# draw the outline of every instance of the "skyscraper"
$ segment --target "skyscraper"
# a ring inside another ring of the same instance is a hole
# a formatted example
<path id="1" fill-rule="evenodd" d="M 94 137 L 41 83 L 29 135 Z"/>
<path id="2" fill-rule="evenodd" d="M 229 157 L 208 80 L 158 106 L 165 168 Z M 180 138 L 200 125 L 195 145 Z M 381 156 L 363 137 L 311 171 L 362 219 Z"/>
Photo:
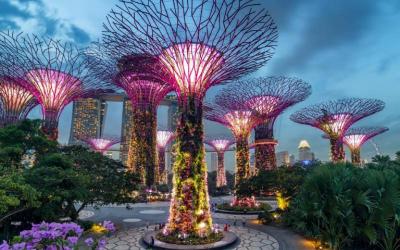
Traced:
<path id="1" fill-rule="evenodd" d="M 79 138 L 86 137 L 101 137 L 104 129 L 104 118 L 106 114 L 107 110 L 107 104 L 105 100 L 100 99 L 88 98 L 80 99 L 73 102 L 72 122 L 70 136 L 69 140 L 69 144 L 80 144 Z"/>
<path id="2" fill-rule="evenodd" d="M 211 152 L 211 165 L 209 170 L 210 172 L 215 171 L 217 170 L 218 162 L 217 153 L 215 152 Z"/>
<path id="3" fill-rule="evenodd" d="M 311 148 L 309 144 L 306 140 L 301 140 L 298 147 L 299 159 L 300 162 L 309 162 L 314 160 L 315 159 L 314 154 L 311 150 Z"/>
<path id="4" fill-rule="evenodd" d="M 286 167 L 290 166 L 290 163 L 289 152 L 287 151 L 276 152 L 277 166 L 280 167 L 284 166 Z"/>

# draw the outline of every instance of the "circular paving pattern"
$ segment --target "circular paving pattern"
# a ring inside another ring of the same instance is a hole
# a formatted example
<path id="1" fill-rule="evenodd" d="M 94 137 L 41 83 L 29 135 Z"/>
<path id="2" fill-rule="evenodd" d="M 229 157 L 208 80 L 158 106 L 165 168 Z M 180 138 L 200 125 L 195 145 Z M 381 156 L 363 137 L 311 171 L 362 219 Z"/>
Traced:
<path id="1" fill-rule="evenodd" d="M 138 213 L 143 214 L 163 214 L 166 212 L 162 210 L 143 210 Z"/>
<path id="2" fill-rule="evenodd" d="M 248 228 L 242 227 L 235 227 L 231 226 L 231 231 L 235 233 L 239 237 L 240 241 L 239 245 L 229 249 L 240 250 L 279 250 L 279 245 L 277 240 L 268 234 Z M 111 250 L 136 250 L 147 249 L 139 243 L 146 231 L 146 227 L 139 227 L 137 228 L 133 228 L 119 232 L 115 235 L 110 238 L 106 247 L 106 249 Z"/>
<path id="3" fill-rule="evenodd" d="M 143 221 L 141 219 L 135 218 L 126 218 L 128 219 L 124 219 L 123 222 L 129 223 L 133 223 Z"/>

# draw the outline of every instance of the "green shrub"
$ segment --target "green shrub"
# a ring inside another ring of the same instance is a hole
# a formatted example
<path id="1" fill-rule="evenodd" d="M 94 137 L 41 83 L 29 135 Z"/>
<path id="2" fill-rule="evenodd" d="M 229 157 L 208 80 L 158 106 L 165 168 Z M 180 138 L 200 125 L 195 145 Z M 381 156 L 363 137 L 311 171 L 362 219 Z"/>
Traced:
<path id="1" fill-rule="evenodd" d="M 395 249 L 395 238 L 399 236 L 400 202 L 400 183 L 398 174 L 389 169 L 369 167 L 363 169 L 354 167 L 350 165 L 335 165 L 329 164 L 317 168 L 308 175 L 299 193 L 292 201 L 284 220 L 294 228 L 311 237 L 317 238 L 328 244 L 331 249 L 377 249 L 378 247 L 386 249 Z"/>

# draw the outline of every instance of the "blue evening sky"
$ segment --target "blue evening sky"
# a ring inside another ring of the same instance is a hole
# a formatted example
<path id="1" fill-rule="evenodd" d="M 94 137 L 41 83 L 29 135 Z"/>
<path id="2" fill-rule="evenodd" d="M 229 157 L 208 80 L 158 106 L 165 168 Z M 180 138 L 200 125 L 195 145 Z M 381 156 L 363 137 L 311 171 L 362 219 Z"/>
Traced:
<path id="1" fill-rule="evenodd" d="M 313 93 L 310 98 L 286 111 L 277 121 L 274 134 L 279 141 L 278 151 L 287 150 L 297 156 L 297 146 L 301 139 L 307 139 L 317 157 L 322 160 L 328 160 L 328 142 L 321 138 L 321 131 L 311 127 L 293 123 L 287 118 L 291 113 L 303 107 L 317 102 L 344 97 L 368 97 L 381 99 L 386 102 L 386 108 L 380 113 L 362 120 L 357 125 L 381 125 L 389 127 L 390 131 L 375 138 L 374 142 L 378 145 L 382 153 L 392 155 L 400 149 L 400 67 L 400 1 L 394 0 L 381 1 L 369 0 L 343 0 L 331 1 L 309 0 L 257 0 L 268 9 L 279 26 L 279 39 L 276 54 L 264 67 L 256 72 L 252 76 L 280 75 L 300 77 L 312 85 Z M 119 0 L 0 0 L 0 30 L 9 29 L 46 35 L 75 42 L 83 46 L 100 37 L 105 16 Z M 121 104 L 110 103 L 105 132 L 112 134 L 120 134 Z M 62 113 L 60 124 L 60 142 L 66 143 L 70 132 L 71 114 L 71 104 Z M 369 158 L 377 153 L 370 142 L 363 147 L 362 154 L 363 158 Z M 211 122 L 206 122 L 206 131 L 218 131 L 228 133 L 224 128 Z M 166 124 L 166 108 L 159 108 L 159 124 Z M 228 168 L 233 167 L 233 153 L 226 154 Z M 35 109 L 29 117 L 40 117 L 40 109 Z M 221 87 L 214 87 L 209 92 L 210 96 L 215 94 Z"/>

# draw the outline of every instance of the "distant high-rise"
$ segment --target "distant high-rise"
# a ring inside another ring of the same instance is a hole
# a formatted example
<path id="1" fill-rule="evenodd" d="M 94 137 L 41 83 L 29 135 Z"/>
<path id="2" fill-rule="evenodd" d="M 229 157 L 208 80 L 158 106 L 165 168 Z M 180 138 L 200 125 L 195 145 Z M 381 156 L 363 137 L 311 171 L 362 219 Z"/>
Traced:
<path id="1" fill-rule="evenodd" d="M 217 170 L 218 162 L 217 153 L 215 152 L 211 152 L 211 165 L 209 170 L 211 171 L 215 171 Z"/>
<path id="2" fill-rule="evenodd" d="M 107 102 L 101 99 L 88 98 L 83 99 L 79 99 L 73 102 L 72 123 L 69 141 L 69 144 L 81 144 L 78 138 L 101 137 L 104 129 L 104 118 L 106 114 L 107 110 Z"/>
<path id="3" fill-rule="evenodd" d="M 312 161 L 315 159 L 314 154 L 311 150 L 311 148 L 309 144 L 306 140 L 301 140 L 298 147 L 299 155 L 299 161 L 302 162 Z"/>
<path id="4" fill-rule="evenodd" d="M 282 152 L 278 152 L 276 153 L 277 165 L 279 167 L 286 166 L 286 167 L 290 166 L 290 161 L 289 152 L 287 151 L 280 151 Z"/>

